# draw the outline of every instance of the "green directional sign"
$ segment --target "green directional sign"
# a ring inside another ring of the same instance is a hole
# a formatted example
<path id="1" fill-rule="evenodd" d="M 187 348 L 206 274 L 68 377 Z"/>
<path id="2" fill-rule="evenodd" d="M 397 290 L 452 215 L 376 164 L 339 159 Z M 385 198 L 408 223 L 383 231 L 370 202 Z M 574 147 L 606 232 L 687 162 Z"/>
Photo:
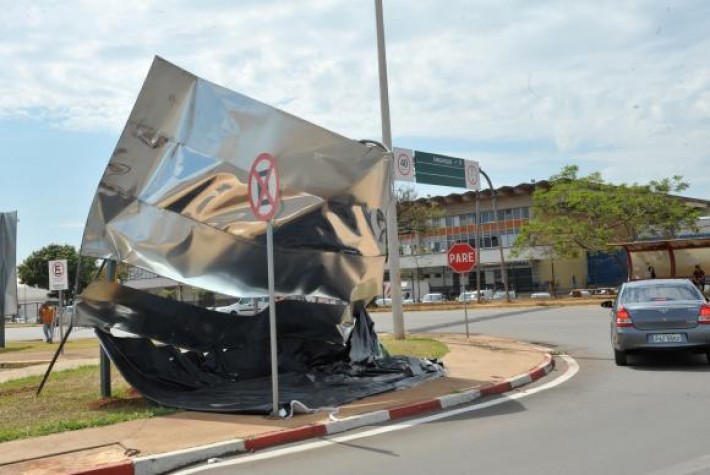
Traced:
<path id="1" fill-rule="evenodd" d="M 435 154 L 419 151 L 415 151 L 414 156 L 415 172 L 416 182 L 436 185 L 466 188 L 465 163 L 464 159 Z"/>

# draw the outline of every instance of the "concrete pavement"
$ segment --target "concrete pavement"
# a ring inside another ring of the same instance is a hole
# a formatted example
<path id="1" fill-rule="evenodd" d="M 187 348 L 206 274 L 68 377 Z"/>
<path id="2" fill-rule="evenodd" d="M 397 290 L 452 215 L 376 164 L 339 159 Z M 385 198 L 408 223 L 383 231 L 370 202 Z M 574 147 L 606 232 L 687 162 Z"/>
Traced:
<path id="1" fill-rule="evenodd" d="M 78 474 L 145 474 L 162 473 L 211 458 L 252 451 L 314 437 L 319 437 L 468 403 L 485 395 L 501 393 L 531 382 L 547 374 L 553 367 L 553 360 L 547 349 L 520 342 L 474 334 L 469 339 L 456 335 L 431 335 L 447 344 L 451 351 L 443 358 L 447 371 L 447 377 L 426 382 L 416 387 L 370 397 L 342 406 L 335 416 L 324 414 L 297 415 L 290 419 L 272 419 L 262 416 L 182 412 L 167 416 L 8 442 L 0 444 L 0 474 L 30 473 L 34 475 L 65 473 Z M 43 364 L 24 366 L 17 353 L 0 354 L 0 367 L 17 366 L 0 371 L 0 381 L 35 374 L 44 374 L 53 347 L 40 354 L 23 356 Z M 99 362 L 86 350 L 76 350 L 59 358 L 57 369 Z"/>

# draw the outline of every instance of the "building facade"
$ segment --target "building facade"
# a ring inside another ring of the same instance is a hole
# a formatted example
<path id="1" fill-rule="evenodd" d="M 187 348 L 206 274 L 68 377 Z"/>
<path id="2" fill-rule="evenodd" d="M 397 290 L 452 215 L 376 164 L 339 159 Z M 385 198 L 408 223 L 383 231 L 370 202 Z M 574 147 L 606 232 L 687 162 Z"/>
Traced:
<path id="1" fill-rule="evenodd" d="M 472 191 L 422 199 L 436 203 L 442 212 L 441 217 L 430 221 L 426 232 L 400 235 L 400 261 L 401 277 L 407 298 L 419 300 L 424 291 L 440 292 L 450 297 L 456 296 L 464 290 L 475 290 L 477 286 L 477 274 L 480 274 L 480 289 L 503 289 L 502 268 L 506 269 L 509 287 L 521 295 L 543 291 L 562 296 L 577 288 L 617 286 L 626 279 L 628 274 L 626 257 L 623 251 L 607 254 L 583 255 L 576 259 L 567 260 L 551 259 L 544 248 L 529 249 L 519 255 L 513 255 L 512 246 L 522 227 L 532 216 L 532 193 L 539 187 L 545 188 L 550 185 L 545 181 L 498 188 L 495 192 L 495 207 L 493 193 L 489 190 L 478 192 L 478 229 L 476 216 L 476 193 Z M 447 267 L 446 252 L 455 242 L 467 242 L 475 248 L 478 230 L 480 247 L 479 271 L 460 276 Z M 687 205 L 699 208 L 706 216 L 710 208 L 710 201 L 683 197 Z M 699 221 L 700 232 L 684 233 L 683 237 L 708 235 L 708 218 Z"/>

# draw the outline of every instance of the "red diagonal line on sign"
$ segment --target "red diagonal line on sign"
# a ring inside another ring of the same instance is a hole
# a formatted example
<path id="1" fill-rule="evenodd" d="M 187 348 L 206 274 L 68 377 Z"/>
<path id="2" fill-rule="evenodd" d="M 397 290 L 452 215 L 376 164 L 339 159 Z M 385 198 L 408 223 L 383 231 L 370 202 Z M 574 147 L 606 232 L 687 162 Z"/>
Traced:
<path id="1" fill-rule="evenodd" d="M 262 204 L 265 200 L 270 204 L 274 205 L 275 195 L 270 193 L 268 183 L 271 176 L 274 171 L 273 165 L 270 165 L 268 168 L 262 171 L 258 172 L 255 176 L 257 180 L 259 188 L 259 197 L 257 203 Z"/>

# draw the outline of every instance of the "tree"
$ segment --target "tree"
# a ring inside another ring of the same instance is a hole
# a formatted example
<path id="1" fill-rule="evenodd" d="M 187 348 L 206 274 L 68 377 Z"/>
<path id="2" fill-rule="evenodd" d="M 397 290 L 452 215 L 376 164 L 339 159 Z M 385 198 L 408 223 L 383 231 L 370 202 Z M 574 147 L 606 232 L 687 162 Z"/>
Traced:
<path id="1" fill-rule="evenodd" d="M 419 267 L 417 259 L 419 255 L 425 254 L 430 251 L 421 244 L 421 238 L 431 226 L 432 221 L 442 216 L 443 213 L 438 204 L 429 200 L 418 200 L 418 195 L 414 187 L 410 186 L 402 186 L 396 190 L 398 231 L 398 236 L 411 236 L 412 248 L 412 252 L 415 262 L 415 273 L 409 275 L 412 286 L 412 290 L 414 293 L 414 282 L 419 280 Z M 412 295 L 413 298 L 418 296 Z"/>
<path id="2" fill-rule="evenodd" d="M 564 258 L 578 257 L 582 251 L 593 253 L 608 251 L 610 243 L 657 237 L 668 239 L 675 237 L 681 229 L 697 229 L 698 211 L 685 204 L 681 198 L 670 194 L 684 191 L 689 186 L 680 175 L 658 181 L 651 181 L 647 184 L 617 185 L 605 183 L 598 171 L 579 178 L 577 166 L 564 166 L 560 173 L 549 178 L 549 187 L 538 188 L 533 194 L 532 215 L 530 221 L 523 225 L 514 245 L 515 252 L 519 253 L 526 248 L 539 246 L 547 250 L 548 255 Z"/>
<path id="3" fill-rule="evenodd" d="M 443 213 L 437 203 L 426 200 L 419 200 L 417 192 L 413 186 L 402 186 L 396 190 L 395 197 L 397 201 L 397 209 L 398 235 L 410 235 L 416 233 L 425 233 L 431 226 L 432 220 L 441 217 Z"/>
<path id="4" fill-rule="evenodd" d="M 34 252 L 21 263 L 18 267 L 18 276 L 21 283 L 47 289 L 49 286 L 49 277 L 48 262 L 52 260 L 66 259 L 68 270 L 68 281 L 69 289 L 63 292 L 68 300 L 74 299 L 74 290 L 77 266 L 79 259 L 79 255 L 73 246 L 67 245 L 50 244 L 39 250 Z M 81 263 L 81 276 L 80 289 L 85 288 L 92 280 L 96 271 L 96 259 L 83 257 Z"/>

